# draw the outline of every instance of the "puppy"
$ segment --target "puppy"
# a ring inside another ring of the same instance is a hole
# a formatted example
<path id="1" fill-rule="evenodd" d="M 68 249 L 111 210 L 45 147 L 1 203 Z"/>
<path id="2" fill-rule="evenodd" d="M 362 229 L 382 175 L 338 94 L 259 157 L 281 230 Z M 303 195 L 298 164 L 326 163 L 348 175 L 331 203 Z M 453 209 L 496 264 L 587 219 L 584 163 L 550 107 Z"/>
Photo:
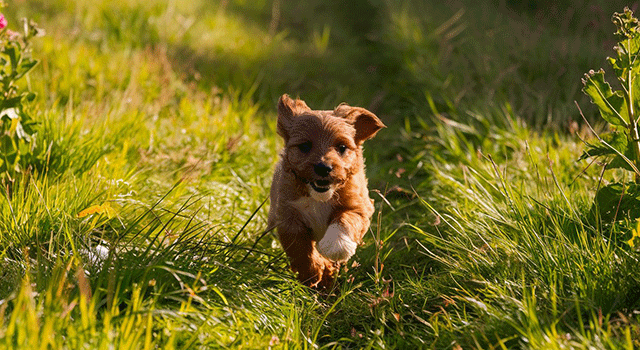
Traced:
<path id="1" fill-rule="evenodd" d="M 300 99 L 293 100 L 286 93 L 278 101 L 277 133 L 284 139 L 285 145 L 275 170 L 270 195 L 269 227 L 275 227 L 281 244 L 289 258 L 291 268 L 304 285 L 325 290 L 331 287 L 340 262 L 345 262 L 352 256 L 370 225 L 370 219 L 374 211 L 373 201 L 369 197 L 364 168 L 362 145 L 364 141 L 373 137 L 384 125 L 374 114 L 363 108 L 351 107 L 344 103 L 332 110 L 312 110 Z"/>

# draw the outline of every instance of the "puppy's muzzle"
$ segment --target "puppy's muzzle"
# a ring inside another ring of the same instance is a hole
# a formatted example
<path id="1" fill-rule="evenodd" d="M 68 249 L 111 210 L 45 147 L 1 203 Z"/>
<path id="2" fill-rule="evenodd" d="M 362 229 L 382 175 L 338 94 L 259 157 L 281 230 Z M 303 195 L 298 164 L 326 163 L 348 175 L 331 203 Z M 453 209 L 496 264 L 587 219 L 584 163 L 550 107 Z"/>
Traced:
<path id="1" fill-rule="evenodd" d="M 310 182 L 311 187 L 318 193 L 323 193 L 329 190 L 331 183 L 331 181 L 327 179 L 323 179 Z M 333 169 L 332 167 L 322 162 L 321 162 L 314 165 L 314 172 L 319 176 L 324 178 L 329 176 L 329 175 Z"/>

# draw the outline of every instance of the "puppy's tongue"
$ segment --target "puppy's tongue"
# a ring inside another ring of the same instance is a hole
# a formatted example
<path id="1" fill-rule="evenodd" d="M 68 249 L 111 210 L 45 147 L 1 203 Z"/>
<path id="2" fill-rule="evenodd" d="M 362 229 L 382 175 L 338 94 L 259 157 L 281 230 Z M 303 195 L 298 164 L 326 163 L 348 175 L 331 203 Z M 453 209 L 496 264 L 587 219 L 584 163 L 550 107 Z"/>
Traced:
<path id="1" fill-rule="evenodd" d="M 330 186 L 330 181 L 326 180 L 318 180 L 311 183 L 312 188 L 317 192 L 322 193 L 328 191 Z"/>

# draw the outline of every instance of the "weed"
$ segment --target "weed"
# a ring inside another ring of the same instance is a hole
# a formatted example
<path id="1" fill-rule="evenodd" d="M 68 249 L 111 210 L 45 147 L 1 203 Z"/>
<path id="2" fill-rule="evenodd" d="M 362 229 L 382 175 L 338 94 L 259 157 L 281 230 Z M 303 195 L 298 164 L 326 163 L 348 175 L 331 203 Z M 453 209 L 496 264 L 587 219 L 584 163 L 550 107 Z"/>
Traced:
<path id="1" fill-rule="evenodd" d="M 640 194 L 638 183 L 640 179 L 640 138 L 638 130 L 638 114 L 636 110 L 640 99 L 636 90 L 636 80 L 640 77 L 638 55 L 640 51 L 640 35 L 638 21 L 629 8 L 625 8 L 623 13 L 615 13 L 612 19 L 617 28 L 616 35 L 618 43 L 615 47 L 617 58 L 607 58 L 622 90 L 614 90 L 605 79 L 605 70 L 591 71 L 582 79 L 584 86 L 583 91 L 598 108 L 602 117 L 609 125 L 612 131 L 602 135 L 596 134 L 599 143 L 590 144 L 580 158 L 603 157 L 608 158 L 604 169 L 613 169 L 620 168 L 635 173 L 635 183 L 615 182 L 598 188 L 594 201 L 592 212 L 598 220 L 608 226 L 616 222 L 635 221 L 639 216 L 636 209 L 639 203 L 636 197 Z M 630 229 L 622 229 L 623 233 Z"/>
<path id="2" fill-rule="evenodd" d="M 36 166 L 44 162 L 45 155 L 34 152 L 36 141 L 36 122 L 33 118 L 28 107 L 28 102 L 35 100 L 35 94 L 28 88 L 18 83 L 39 62 L 31 56 L 31 40 L 41 32 L 32 21 L 24 20 L 24 32 L 15 32 L 7 29 L 7 20 L 0 14 L 2 21 L 0 32 L 0 99 L 0 155 L 0 186 L 9 189 L 11 184 L 16 180 L 16 176 L 34 171 Z M 0 9 L 5 4 L 0 3 Z"/>

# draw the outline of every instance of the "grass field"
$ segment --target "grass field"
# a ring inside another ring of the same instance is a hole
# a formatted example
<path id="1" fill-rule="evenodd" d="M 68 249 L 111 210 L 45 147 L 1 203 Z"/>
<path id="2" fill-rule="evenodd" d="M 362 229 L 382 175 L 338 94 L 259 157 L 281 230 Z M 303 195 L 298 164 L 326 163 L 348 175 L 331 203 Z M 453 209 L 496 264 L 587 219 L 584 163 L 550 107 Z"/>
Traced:
<path id="1" fill-rule="evenodd" d="M 598 131 L 604 128 L 595 109 L 581 92 L 583 73 L 604 66 L 614 44 L 612 14 L 638 4 L 619 1 L 469 1 L 357 0 L 345 5 L 318 0 L 295 3 L 277 0 L 163 1 L 15 0 L 2 9 L 11 30 L 20 30 L 23 16 L 35 20 L 46 34 L 33 40 L 33 56 L 40 62 L 20 84 L 38 95 L 28 106 L 38 125 L 34 169 L 1 190 L 0 205 L 0 349 L 132 349 L 287 348 L 512 349 L 631 349 L 640 347 L 640 253 L 627 243 L 638 223 L 632 220 L 602 224 L 591 208 L 596 190 L 607 182 L 632 179 L 624 172 L 603 172 L 603 164 L 577 161 L 591 135 L 575 103 Z M 326 298 L 301 286 L 290 271 L 275 237 L 265 235 L 268 191 L 281 140 L 275 135 L 275 103 L 282 93 L 301 97 L 314 109 L 330 109 L 343 101 L 373 110 L 388 127 L 366 145 L 367 172 L 376 210 L 369 235 L 339 276 L 339 292 Z"/>

